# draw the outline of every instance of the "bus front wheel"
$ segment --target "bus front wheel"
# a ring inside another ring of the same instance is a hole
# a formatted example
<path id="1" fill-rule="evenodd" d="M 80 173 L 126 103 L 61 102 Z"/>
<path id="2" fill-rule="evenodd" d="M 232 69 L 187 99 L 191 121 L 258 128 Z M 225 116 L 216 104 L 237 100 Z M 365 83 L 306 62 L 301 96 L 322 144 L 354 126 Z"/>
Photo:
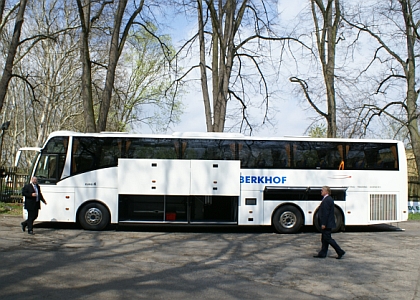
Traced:
<path id="1" fill-rule="evenodd" d="M 273 216 L 273 225 L 277 232 L 282 233 L 297 233 L 301 226 L 303 222 L 303 218 L 301 212 L 294 206 L 287 205 L 281 207 L 277 209 Z"/>
<path id="2" fill-rule="evenodd" d="M 99 203 L 91 202 L 93 203 L 89 203 L 82 207 L 79 213 L 79 222 L 84 229 L 89 230 L 102 230 L 108 225 L 110 220 L 110 216 L 109 212 L 105 206 Z"/>

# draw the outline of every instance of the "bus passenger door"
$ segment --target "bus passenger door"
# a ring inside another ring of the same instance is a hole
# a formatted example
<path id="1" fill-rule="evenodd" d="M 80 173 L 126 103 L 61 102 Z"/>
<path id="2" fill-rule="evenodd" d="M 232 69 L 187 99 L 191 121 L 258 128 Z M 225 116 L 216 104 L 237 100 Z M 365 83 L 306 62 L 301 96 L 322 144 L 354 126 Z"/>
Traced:
<path id="1" fill-rule="evenodd" d="M 41 203 L 41 209 L 38 216 L 37 221 L 65 222 L 75 222 L 74 201 L 74 189 L 70 188 L 62 188 L 55 185 L 40 185 L 42 194 L 47 204 Z"/>

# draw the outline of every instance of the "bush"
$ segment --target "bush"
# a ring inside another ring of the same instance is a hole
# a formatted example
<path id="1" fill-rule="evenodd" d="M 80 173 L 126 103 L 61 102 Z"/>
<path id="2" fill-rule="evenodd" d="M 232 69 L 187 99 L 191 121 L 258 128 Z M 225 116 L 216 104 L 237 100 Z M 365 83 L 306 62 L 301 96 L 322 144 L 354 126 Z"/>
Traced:
<path id="1" fill-rule="evenodd" d="M 408 217 L 408 220 L 420 220 L 420 213 L 410 213 Z"/>
<path id="2" fill-rule="evenodd" d="M 18 203 L 8 203 L 0 202 L 0 214 L 12 215 L 16 215 L 17 216 L 22 215 L 22 204 Z"/>

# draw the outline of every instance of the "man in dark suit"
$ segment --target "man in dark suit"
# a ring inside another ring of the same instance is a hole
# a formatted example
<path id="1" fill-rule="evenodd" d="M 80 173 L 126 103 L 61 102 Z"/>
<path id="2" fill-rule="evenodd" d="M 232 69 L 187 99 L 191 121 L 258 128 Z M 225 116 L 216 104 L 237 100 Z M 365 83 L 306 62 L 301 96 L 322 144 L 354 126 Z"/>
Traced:
<path id="1" fill-rule="evenodd" d="M 335 250 L 338 256 L 336 258 L 340 260 L 345 253 L 339 246 L 331 236 L 332 229 L 336 227 L 336 224 L 334 214 L 334 199 L 330 196 L 331 192 L 330 188 L 327 186 L 323 186 L 321 192 L 323 199 L 318 210 L 318 221 L 321 226 L 321 230 L 322 236 L 321 235 L 322 248 L 320 252 L 314 257 L 319 258 L 325 258 L 327 255 L 329 245 L 331 245 Z"/>
<path id="2" fill-rule="evenodd" d="M 41 192 L 40 186 L 38 185 L 36 177 L 32 177 L 30 183 L 25 185 L 22 190 L 22 194 L 25 198 L 24 207 L 27 211 L 28 215 L 28 219 L 21 223 L 21 228 L 24 233 L 27 226 L 28 228 L 28 234 L 33 234 L 33 224 L 37 217 L 38 217 L 38 213 L 40 208 L 40 203 L 41 201 L 47 204 Z"/>

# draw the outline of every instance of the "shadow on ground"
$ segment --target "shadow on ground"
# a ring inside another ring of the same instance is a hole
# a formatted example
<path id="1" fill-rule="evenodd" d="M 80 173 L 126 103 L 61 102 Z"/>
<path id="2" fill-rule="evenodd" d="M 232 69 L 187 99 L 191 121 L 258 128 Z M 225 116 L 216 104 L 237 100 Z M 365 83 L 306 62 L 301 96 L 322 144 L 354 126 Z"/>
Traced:
<path id="1" fill-rule="evenodd" d="M 140 232 L 183 232 L 206 233 L 276 233 L 272 226 L 238 226 L 232 225 L 228 226 L 224 225 L 207 225 L 203 226 L 197 225 L 192 226 L 186 225 L 161 225 L 157 224 L 145 225 L 132 224 L 134 225 L 111 225 L 107 227 L 106 231 Z M 346 226 L 344 232 L 384 232 L 401 231 L 402 229 L 395 224 L 377 224 L 379 225 L 359 226 Z M 33 226 L 39 228 L 66 229 L 64 230 L 81 230 L 80 225 L 73 223 L 53 222 L 43 222 Z M 303 226 L 298 233 L 318 233 L 314 226 Z"/>

